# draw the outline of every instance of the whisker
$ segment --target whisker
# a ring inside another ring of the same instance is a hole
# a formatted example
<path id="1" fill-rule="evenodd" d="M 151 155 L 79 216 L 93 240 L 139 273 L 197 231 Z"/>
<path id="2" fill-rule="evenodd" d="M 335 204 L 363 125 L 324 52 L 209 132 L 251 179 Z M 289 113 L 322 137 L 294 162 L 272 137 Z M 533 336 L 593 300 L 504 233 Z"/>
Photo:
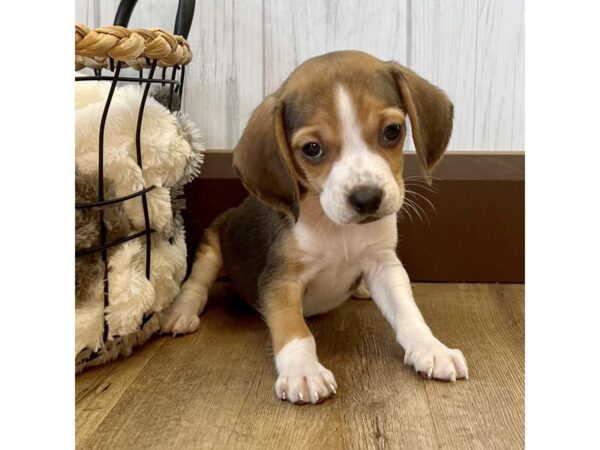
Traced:
<path id="1" fill-rule="evenodd" d="M 403 204 L 400 210 L 400 213 L 399 218 L 401 218 L 403 214 L 407 216 L 410 220 L 413 225 L 414 223 L 413 219 L 409 211 L 405 206 L 405 204 Z"/>
<path id="2" fill-rule="evenodd" d="M 438 192 L 437 190 L 425 184 L 420 184 L 412 182 L 408 182 L 407 184 L 405 181 L 404 185 L 410 187 L 421 188 L 430 192 L 437 194 Z"/>
<path id="3" fill-rule="evenodd" d="M 427 220 L 427 224 L 430 225 L 430 220 L 428 216 L 427 211 L 417 202 L 407 197 L 405 197 L 405 201 L 407 201 L 413 208 L 414 209 L 423 213 L 423 214 Z M 419 217 L 421 218 L 423 224 L 424 223 L 425 223 L 422 219 L 419 213 Z"/>
<path id="4" fill-rule="evenodd" d="M 400 212 L 405 214 L 410 220 L 413 225 L 414 223 L 414 221 L 409 209 L 408 210 L 407 206 L 405 202 L 402 206 L 402 209 L 401 207 Z"/>
<path id="5" fill-rule="evenodd" d="M 442 180 L 442 179 L 438 177 L 432 177 L 434 176 L 429 177 L 429 181 L 430 179 L 432 183 L 431 186 L 428 181 L 428 178 L 423 176 L 411 176 L 407 177 L 403 177 L 403 180 L 406 181 L 421 183 L 425 186 L 430 187 L 437 182 L 443 181 Z"/>
<path id="6" fill-rule="evenodd" d="M 438 214 L 434 205 L 428 198 L 421 194 L 415 191 L 407 190 L 405 191 L 408 193 L 413 194 L 418 196 L 422 198 L 429 204 L 436 215 Z"/>
<path id="7" fill-rule="evenodd" d="M 409 199 L 405 198 L 405 201 L 406 205 L 411 207 L 411 208 L 417 215 L 421 221 L 423 223 L 424 223 L 423 219 L 419 211 L 415 206 L 414 202 L 410 201 Z"/>
<path id="8" fill-rule="evenodd" d="M 413 185 L 421 187 L 428 189 L 435 189 L 435 184 L 429 185 L 424 177 L 420 176 L 411 176 L 409 177 L 402 178 L 406 185 Z M 432 178 L 432 180 L 436 180 L 437 181 L 442 179 L 436 178 Z"/>
<path id="9" fill-rule="evenodd" d="M 426 210 L 418 203 L 417 202 L 413 202 L 415 206 L 416 207 L 422 212 L 427 222 L 427 225 L 430 226 L 431 224 L 429 217 Z"/>
<path id="10" fill-rule="evenodd" d="M 409 181 L 416 182 L 426 183 L 426 181 L 425 177 L 421 176 L 411 176 L 407 177 L 403 177 L 404 182 L 405 181 Z"/>
<path id="11" fill-rule="evenodd" d="M 420 179 L 425 181 L 428 177 L 427 177 L 423 175 L 412 175 L 410 176 L 404 177 L 402 178 L 406 180 L 415 179 Z M 440 181 L 441 179 L 442 178 L 432 176 L 428 176 L 432 180 Z"/>

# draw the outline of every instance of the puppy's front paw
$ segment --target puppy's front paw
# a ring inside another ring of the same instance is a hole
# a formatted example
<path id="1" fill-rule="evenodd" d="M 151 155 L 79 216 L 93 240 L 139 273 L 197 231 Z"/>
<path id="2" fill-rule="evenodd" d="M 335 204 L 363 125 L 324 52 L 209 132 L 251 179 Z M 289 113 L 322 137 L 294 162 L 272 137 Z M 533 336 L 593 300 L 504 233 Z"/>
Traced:
<path id="1" fill-rule="evenodd" d="M 466 359 L 460 350 L 456 349 L 450 349 L 436 339 L 417 345 L 405 353 L 404 363 L 412 365 L 419 374 L 425 378 L 429 379 L 433 378 L 438 380 L 453 381 L 460 378 L 468 379 L 468 369 Z"/>
<path id="2" fill-rule="evenodd" d="M 279 399 L 298 404 L 305 403 L 311 403 L 316 404 L 336 393 L 337 388 L 337 384 L 332 373 L 317 361 L 306 362 L 301 365 L 295 365 L 282 371 L 277 380 L 275 386 L 276 395 Z"/>
<path id="3" fill-rule="evenodd" d="M 166 310 L 163 314 L 161 320 L 161 333 L 172 333 L 174 336 L 179 334 L 179 335 L 191 333 L 197 330 L 199 326 L 200 320 L 198 315 L 185 310 L 182 310 L 174 305 Z"/>

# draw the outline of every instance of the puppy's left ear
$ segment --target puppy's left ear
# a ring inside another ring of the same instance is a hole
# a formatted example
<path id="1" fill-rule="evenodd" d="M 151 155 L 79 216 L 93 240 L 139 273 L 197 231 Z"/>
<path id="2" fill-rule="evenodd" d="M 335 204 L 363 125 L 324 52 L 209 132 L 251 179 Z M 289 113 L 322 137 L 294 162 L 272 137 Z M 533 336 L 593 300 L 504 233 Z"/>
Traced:
<path id="1" fill-rule="evenodd" d="M 397 63 L 391 62 L 390 66 L 397 88 L 410 119 L 413 139 L 427 183 L 431 184 L 430 172 L 443 155 L 446 149 L 451 135 L 453 123 L 453 105 L 443 91 L 419 76 L 409 69 Z"/>

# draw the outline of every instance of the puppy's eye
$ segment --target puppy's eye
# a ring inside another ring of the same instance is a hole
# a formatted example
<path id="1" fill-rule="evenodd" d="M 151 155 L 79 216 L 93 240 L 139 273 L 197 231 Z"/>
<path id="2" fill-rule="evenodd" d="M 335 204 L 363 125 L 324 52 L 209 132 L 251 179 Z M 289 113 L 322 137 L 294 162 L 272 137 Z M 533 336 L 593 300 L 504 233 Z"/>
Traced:
<path id="1" fill-rule="evenodd" d="M 383 140 L 388 143 L 390 143 L 396 141 L 400 135 L 401 131 L 401 125 L 399 124 L 391 124 L 387 126 L 386 126 L 383 132 Z"/>
<path id="2" fill-rule="evenodd" d="M 308 158 L 312 160 L 318 159 L 323 156 L 323 150 L 321 146 L 315 142 L 310 142 L 301 147 L 303 154 Z"/>

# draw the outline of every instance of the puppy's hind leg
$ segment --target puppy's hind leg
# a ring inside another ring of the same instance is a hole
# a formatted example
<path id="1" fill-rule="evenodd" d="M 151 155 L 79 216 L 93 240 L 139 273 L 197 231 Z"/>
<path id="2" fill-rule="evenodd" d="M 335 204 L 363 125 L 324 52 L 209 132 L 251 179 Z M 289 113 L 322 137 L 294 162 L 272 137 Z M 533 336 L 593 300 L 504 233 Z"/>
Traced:
<path id="1" fill-rule="evenodd" d="M 371 293 L 366 284 L 365 280 L 361 277 L 357 286 L 353 289 L 351 294 L 353 298 L 362 299 L 371 299 Z"/>
<path id="2" fill-rule="evenodd" d="M 179 294 L 175 299 L 172 305 L 163 313 L 161 321 L 161 332 L 166 333 L 172 333 L 173 335 L 190 333 L 196 331 L 200 322 L 199 316 L 202 312 L 207 302 L 209 290 L 217 277 L 223 264 L 219 238 L 219 230 L 214 226 L 206 230 L 201 243 L 196 253 L 190 276 L 183 285 Z"/>

